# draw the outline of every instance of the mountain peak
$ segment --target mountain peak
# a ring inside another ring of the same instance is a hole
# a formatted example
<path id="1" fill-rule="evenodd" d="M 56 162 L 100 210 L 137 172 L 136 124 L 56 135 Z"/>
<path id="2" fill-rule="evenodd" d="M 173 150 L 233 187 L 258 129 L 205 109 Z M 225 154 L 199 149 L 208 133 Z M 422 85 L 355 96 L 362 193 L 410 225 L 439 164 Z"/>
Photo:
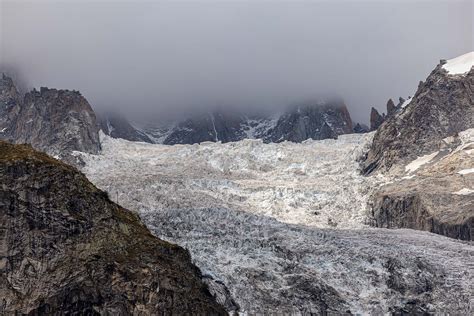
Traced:
<path id="1" fill-rule="evenodd" d="M 472 68 L 474 65 L 474 51 L 473 51 L 462 55 L 446 61 L 442 66 L 442 68 L 446 70 L 450 75 L 464 75 L 468 73 Z"/>

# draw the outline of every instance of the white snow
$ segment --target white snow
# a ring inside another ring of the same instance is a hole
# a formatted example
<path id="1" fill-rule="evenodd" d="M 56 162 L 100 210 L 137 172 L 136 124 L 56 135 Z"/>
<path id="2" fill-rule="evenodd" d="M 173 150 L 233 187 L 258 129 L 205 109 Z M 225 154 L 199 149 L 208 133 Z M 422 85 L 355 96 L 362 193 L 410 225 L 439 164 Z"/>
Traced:
<path id="1" fill-rule="evenodd" d="M 4 133 L 7 128 L 6 127 L 2 129 L 1 128 L 0 133 Z"/>
<path id="2" fill-rule="evenodd" d="M 405 166 L 405 171 L 409 173 L 411 173 L 415 171 L 419 168 L 425 164 L 430 162 L 438 153 L 438 151 L 435 152 L 421 157 L 419 157 Z"/>
<path id="3" fill-rule="evenodd" d="M 405 101 L 401 106 L 401 108 L 404 108 L 408 106 L 412 100 L 412 97 L 411 97 L 406 100 Z"/>
<path id="4" fill-rule="evenodd" d="M 464 188 L 458 191 L 452 193 L 454 194 L 461 195 L 469 195 L 474 193 L 474 190 L 468 188 Z"/>
<path id="5" fill-rule="evenodd" d="M 127 183 L 131 174 L 138 179 L 145 178 L 154 184 L 154 188 L 142 188 L 139 196 L 134 197 L 144 203 L 152 202 L 155 208 L 163 209 L 188 205 L 195 208 L 220 207 L 228 207 L 273 217 L 283 222 L 321 227 L 360 227 L 366 219 L 365 214 L 368 194 L 378 183 L 376 178 L 367 178 L 360 174 L 356 158 L 360 156 L 374 134 L 352 135 L 341 136 L 338 140 L 310 141 L 299 144 L 290 142 L 265 144 L 260 140 L 245 140 L 238 142 L 222 144 L 210 142 L 192 145 L 171 146 L 136 143 L 102 136 L 102 151 L 104 156 L 90 156 L 86 159 L 91 163 L 83 170 L 93 178 L 104 178 L 108 173 L 117 171 L 124 176 L 119 180 Z M 160 194 L 160 199 L 156 202 L 153 196 Z M 178 202 L 172 196 L 180 195 Z"/>
<path id="6" fill-rule="evenodd" d="M 459 174 L 464 175 L 472 173 L 474 173 L 474 168 L 469 168 L 471 169 L 465 169 L 458 171 Z"/>
<path id="7" fill-rule="evenodd" d="M 443 65 L 443 68 L 451 75 L 465 74 L 471 70 L 471 69 L 474 65 L 474 52 L 470 52 L 465 54 L 449 60 L 447 60 L 447 63 Z"/>

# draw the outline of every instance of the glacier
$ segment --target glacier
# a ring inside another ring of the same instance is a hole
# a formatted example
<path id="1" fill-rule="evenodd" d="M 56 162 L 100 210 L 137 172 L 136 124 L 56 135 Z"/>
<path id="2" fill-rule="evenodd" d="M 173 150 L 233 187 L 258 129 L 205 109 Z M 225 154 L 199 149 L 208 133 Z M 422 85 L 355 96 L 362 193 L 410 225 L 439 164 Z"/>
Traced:
<path id="1" fill-rule="evenodd" d="M 208 143 L 172 146 L 132 142 L 101 135 L 102 154 L 81 154 L 85 164 L 82 170 L 93 183 L 110 194 L 111 199 L 131 210 L 137 211 L 145 223 L 156 236 L 178 244 L 189 250 L 195 263 L 209 281 L 211 291 L 223 283 L 242 314 L 277 313 L 300 315 L 325 312 L 340 313 L 380 314 L 403 311 L 408 312 L 466 313 L 472 305 L 473 264 L 474 248 L 472 244 L 425 232 L 403 229 L 392 230 L 370 228 L 370 196 L 377 187 L 394 180 L 382 175 L 366 177 L 361 175 L 358 161 L 368 149 L 373 137 L 372 133 L 341 135 L 336 140 L 308 141 L 298 144 L 289 142 L 264 144 L 261 140 L 246 140 L 230 143 Z M 215 291 L 218 301 L 226 302 L 225 291 Z"/>

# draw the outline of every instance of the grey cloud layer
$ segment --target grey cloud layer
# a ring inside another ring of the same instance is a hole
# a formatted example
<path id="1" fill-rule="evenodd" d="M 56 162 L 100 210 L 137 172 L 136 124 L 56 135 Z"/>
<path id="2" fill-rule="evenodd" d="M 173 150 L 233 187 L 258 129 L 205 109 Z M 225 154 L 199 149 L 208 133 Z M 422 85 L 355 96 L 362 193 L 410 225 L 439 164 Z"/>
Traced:
<path id="1" fill-rule="evenodd" d="M 177 108 L 221 105 L 263 107 L 279 106 L 325 93 L 336 93 L 344 97 L 355 120 L 367 121 L 369 106 L 382 108 L 389 97 L 406 96 L 413 93 L 419 80 L 424 79 L 440 58 L 451 58 L 473 49 L 472 1 L 391 1 L 382 3 L 373 1 L 292 2 L 259 1 L 251 2 L 44 2 L 38 3 L 3 1 L 1 5 L 1 63 L 19 70 L 33 87 L 46 86 L 80 90 L 96 108 L 115 107 L 123 110 L 168 112 Z"/>

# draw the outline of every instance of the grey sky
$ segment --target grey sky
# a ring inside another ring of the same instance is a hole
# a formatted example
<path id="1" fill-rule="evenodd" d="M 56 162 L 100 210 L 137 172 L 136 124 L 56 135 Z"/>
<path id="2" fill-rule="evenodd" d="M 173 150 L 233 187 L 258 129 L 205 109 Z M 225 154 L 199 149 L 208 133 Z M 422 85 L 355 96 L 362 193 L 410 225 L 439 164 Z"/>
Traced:
<path id="1" fill-rule="evenodd" d="M 299 1 L 295 2 L 265 1 L 120 2 L 116 1 L 38 1 L 34 2 L 1 0 L 1 64 L 17 69 L 32 87 L 44 86 L 80 90 L 95 108 L 116 107 L 129 110 L 168 112 L 177 108 L 221 105 L 261 107 L 278 106 L 323 94 L 336 93 L 343 97 L 355 121 L 367 121 L 371 105 L 383 110 L 388 98 L 412 95 L 419 81 L 424 79 L 441 58 L 450 58 L 473 50 L 473 1 Z"/>

